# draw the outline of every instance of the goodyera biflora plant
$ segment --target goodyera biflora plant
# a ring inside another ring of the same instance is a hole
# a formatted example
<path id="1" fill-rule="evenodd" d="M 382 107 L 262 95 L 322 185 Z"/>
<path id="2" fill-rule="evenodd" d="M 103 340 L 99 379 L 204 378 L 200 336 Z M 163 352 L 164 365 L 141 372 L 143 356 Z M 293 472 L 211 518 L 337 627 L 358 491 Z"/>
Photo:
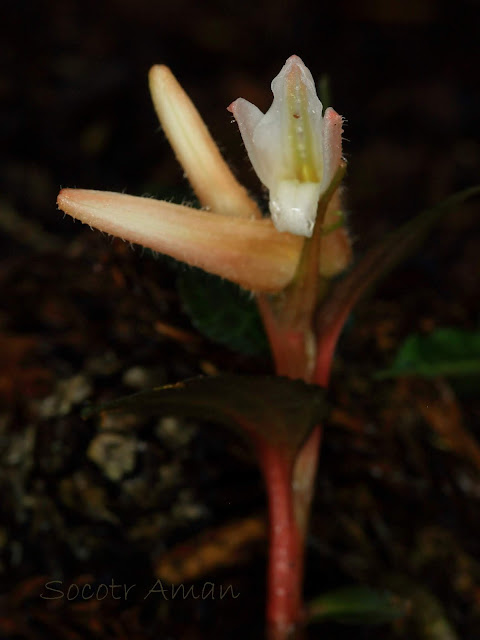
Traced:
<path id="1" fill-rule="evenodd" d="M 228 107 L 237 122 L 251 163 L 268 193 L 271 218 L 264 217 L 258 205 L 235 179 L 194 106 L 167 67 L 154 65 L 149 76 L 152 99 L 164 131 L 201 204 L 200 209 L 125 194 L 77 189 L 63 189 L 57 198 L 59 209 L 91 226 L 230 280 L 254 293 L 269 341 L 278 378 L 230 376 L 189 381 L 116 401 L 103 410 L 132 410 L 144 414 L 169 411 L 212 418 L 239 427 L 252 441 L 264 476 L 269 504 L 269 558 L 267 608 L 267 634 L 270 640 L 295 639 L 307 619 L 302 597 L 305 540 L 322 431 L 319 423 L 326 414 L 321 387 L 327 387 L 336 342 L 352 307 L 365 290 L 415 246 L 442 213 L 479 190 L 471 189 L 424 213 L 373 247 L 343 279 L 331 279 L 344 271 L 351 261 L 351 250 L 341 211 L 339 186 L 346 167 L 341 154 L 342 118 L 330 107 L 324 113 L 311 74 L 298 56 L 291 56 L 272 83 L 273 102 L 266 115 L 241 97 Z"/>

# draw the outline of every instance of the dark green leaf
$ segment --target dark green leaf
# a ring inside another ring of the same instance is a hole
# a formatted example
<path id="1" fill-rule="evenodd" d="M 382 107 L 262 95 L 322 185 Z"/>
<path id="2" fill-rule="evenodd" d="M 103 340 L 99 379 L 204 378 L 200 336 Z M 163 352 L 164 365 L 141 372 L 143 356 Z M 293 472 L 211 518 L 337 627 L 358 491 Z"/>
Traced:
<path id="1" fill-rule="evenodd" d="M 177 281 L 178 288 L 184 307 L 196 329 L 213 341 L 226 346 L 234 350 L 247 355 L 262 355 L 268 353 L 268 342 L 261 321 L 254 298 L 235 284 L 198 269 L 188 268 L 179 273 Z"/>
<path id="2" fill-rule="evenodd" d="M 406 604 L 389 592 L 375 590 L 368 587 L 357 586 L 340 589 L 325 593 L 311 601 L 308 606 L 308 613 L 310 622 L 318 622 L 328 620 L 352 624 L 380 624 L 392 621 L 406 614 Z"/>
<path id="3" fill-rule="evenodd" d="M 433 226 L 446 214 L 469 198 L 480 194 L 480 187 L 473 187 L 452 196 L 440 204 L 422 213 L 377 243 L 350 271 L 344 278 L 336 282 L 330 294 L 322 305 L 318 315 L 317 333 L 318 341 L 318 352 L 324 354 L 333 350 L 342 329 L 352 309 L 358 300 L 372 287 L 376 284 L 398 264 L 419 247 Z"/>
<path id="4" fill-rule="evenodd" d="M 214 377 L 196 378 L 179 383 L 131 395 L 85 412 L 85 416 L 103 412 L 126 412 L 141 416 L 179 415 L 208 420 L 225 425 L 252 437 L 273 445 L 282 451 L 289 460 L 293 458 L 311 430 L 327 413 L 324 391 L 320 387 L 280 377 L 223 375 Z"/>
<path id="5" fill-rule="evenodd" d="M 322 104 L 324 112 L 333 103 L 332 96 L 330 78 L 328 74 L 325 73 L 321 75 L 317 85 L 318 87 L 318 95 Z"/>
<path id="6" fill-rule="evenodd" d="M 411 634 L 408 636 L 420 640 L 460 640 L 448 618 L 447 612 L 444 605 L 430 590 L 405 576 L 396 574 L 387 578 L 394 592 L 409 602 L 409 614 Z M 446 606 L 451 610 L 447 599 Z"/>
<path id="7" fill-rule="evenodd" d="M 472 332 L 450 328 L 440 328 L 428 335 L 412 335 L 408 337 L 400 348 L 390 369 L 379 372 L 375 377 L 379 379 L 384 378 L 413 375 L 422 377 L 459 376 L 476 375 L 480 374 L 480 332 Z"/>

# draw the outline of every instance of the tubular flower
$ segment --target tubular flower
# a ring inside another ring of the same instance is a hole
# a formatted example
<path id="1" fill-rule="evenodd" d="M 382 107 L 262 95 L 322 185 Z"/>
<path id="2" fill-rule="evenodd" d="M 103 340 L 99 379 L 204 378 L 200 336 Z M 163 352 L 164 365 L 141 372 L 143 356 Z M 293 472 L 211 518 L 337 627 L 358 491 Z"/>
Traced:
<path id="1" fill-rule="evenodd" d="M 279 233 L 278 216 L 273 220 L 263 218 L 257 205 L 233 175 L 195 107 L 167 67 L 158 64 L 151 69 L 149 77 L 153 103 L 165 133 L 200 201 L 202 210 L 144 197 L 137 197 L 124 194 L 80 189 L 63 189 L 58 196 L 57 203 L 60 209 L 74 218 L 103 231 L 162 253 L 225 278 L 255 292 L 280 292 L 294 279 L 304 242 L 297 234 L 303 223 L 291 224 L 289 230 L 295 233 Z M 332 158 L 340 158 L 340 141 L 326 133 L 337 128 L 340 136 L 341 120 L 334 112 L 328 117 L 328 110 L 322 121 L 332 121 L 332 126 L 320 125 L 324 133 L 322 150 L 311 135 L 303 136 L 298 127 L 292 129 L 297 145 L 294 161 L 303 168 L 303 177 L 320 182 L 313 188 L 318 196 L 334 171 Z M 290 198 L 291 208 L 314 200 L 308 183 L 299 179 L 296 190 L 284 185 L 279 188 L 284 197 Z M 309 122 L 305 115 L 310 108 L 301 95 L 311 86 L 306 83 L 295 90 L 300 97 L 292 102 L 292 110 L 297 104 L 300 117 Z M 292 66 L 311 80 L 311 76 L 297 57 L 292 56 L 285 67 Z M 274 143 L 281 149 L 286 140 L 282 139 Z M 287 76 L 291 85 L 296 75 Z M 281 73 L 273 83 L 279 85 Z M 278 127 L 275 132 L 282 135 Z"/>
<path id="2" fill-rule="evenodd" d="M 328 187 L 341 161 L 342 118 L 330 107 L 322 116 L 323 108 L 317 95 L 312 75 L 299 57 L 294 55 L 289 58 L 277 77 L 272 81 L 273 103 L 265 115 L 255 106 L 242 98 L 238 99 L 228 107 L 237 122 L 250 160 L 260 180 L 269 189 L 269 204 L 273 222 L 278 231 L 287 231 L 297 235 L 311 237 L 314 227 L 319 199 Z"/>

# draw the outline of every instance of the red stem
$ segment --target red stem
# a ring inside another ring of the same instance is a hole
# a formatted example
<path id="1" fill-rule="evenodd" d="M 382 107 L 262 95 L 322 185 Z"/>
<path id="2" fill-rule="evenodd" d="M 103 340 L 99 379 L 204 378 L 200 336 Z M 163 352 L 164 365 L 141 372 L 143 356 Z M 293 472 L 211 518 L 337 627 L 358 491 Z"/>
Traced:
<path id="1" fill-rule="evenodd" d="M 316 360 L 312 378 L 312 382 L 324 388 L 328 388 L 335 349 L 343 324 L 338 323 L 328 334 L 319 336 L 317 348 Z"/>
<path id="2" fill-rule="evenodd" d="M 269 507 L 269 559 L 267 601 L 267 630 L 268 640 L 298 640 L 302 631 L 304 619 L 302 594 L 303 588 L 305 542 L 323 429 L 319 424 L 310 434 L 297 456 L 293 467 L 281 451 L 268 445 L 258 443 L 258 451 L 265 480 Z M 319 344 L 315 355 L 309 353 L 309 336 L 306 330 L 297 330 L 279 323 L 267 298 L 259 295 L 258 304 L 271 345 L 277 375 L 282 375 L 327 387 L 337 335 Z"/>
<path id="3" fill-rule="evenodd" d="M 286 376 L 293 379 L 302 379 L 308 382 L 309 372 L 312 367 L 308 357 L 308 348 L 307 341 L 309 337 L 304 329 L 294 329 L 283 325 L 278 322 L 271 304 L 266 296 L 260 295 L 257 299 L 258 305 L 270 344 L 275 365 L 275 371 L 278 376 Z"/>
<path id="4" fill-rule="evenodd" d="M 272 446 L 263 443 L 258 447 L 267 490 L 269 510 L 269 553 L 267 619 L 268 640 L 285 640 L 297 638 L 297 632 L 303 618 L 302 599 L 303 567 L 303 539 L 296 522 L 292 498 L 292 466 L 288 458 Z"/>

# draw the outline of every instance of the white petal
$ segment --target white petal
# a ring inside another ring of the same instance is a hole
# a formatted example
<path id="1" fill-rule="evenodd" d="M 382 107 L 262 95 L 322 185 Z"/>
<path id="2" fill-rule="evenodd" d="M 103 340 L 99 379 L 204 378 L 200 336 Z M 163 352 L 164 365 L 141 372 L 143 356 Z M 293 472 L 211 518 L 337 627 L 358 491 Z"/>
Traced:
<path id="1" fill-rule="evenodd" d="M 230 105 L 228 109 L 233 115 L 237 123 L 248 155 L 251 163 L 259 179 L 266 185 L 268 180 L 268 171 L 261 153 L 257 148 L 253 140 L 254 134 L 257 126 L 264 116 L 263 112 L 254 105 L 243 98 L 239 98 Z"/>
<path id="2" fill-rule="evenodd" d="M 267 127 L 270 119 L 278 119 L 279 133 L 282 139 L 282 160 L 285 170 L 290 178 L 302 179 L 300 165 L 309 164 L 314 166 L 317 174 L 316 180 L 321 181 L 323 172 L 322 161 L 323 150 L 321 145 L 323 128 L 322 105 L 317 95 L 314 81 L 310 72 L 299 57 L 294 55 L 289 58 L 278 75 L 272 82 L 272 91 L 274 95 L 274 100 L 262 123 Z M 261 135 L 259 126 L 255 135 Z"/>

